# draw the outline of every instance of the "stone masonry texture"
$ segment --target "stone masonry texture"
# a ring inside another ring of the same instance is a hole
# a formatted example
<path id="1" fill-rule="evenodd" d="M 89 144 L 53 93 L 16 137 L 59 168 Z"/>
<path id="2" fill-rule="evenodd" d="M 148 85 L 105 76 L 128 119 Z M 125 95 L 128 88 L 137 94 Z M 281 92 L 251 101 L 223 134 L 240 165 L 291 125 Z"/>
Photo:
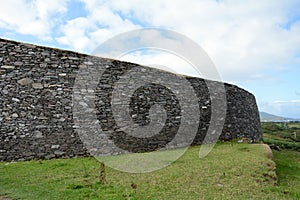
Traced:
<path id="1" fill-rule="evenodd" d="M 156 150 L 169 143 L 176 134 L 181 124 L 180 115 L 182 109 L 175 93 L 167 87 L 157 84 L 148 84 L 136 90 L 130 98 L 129 111 L 133 122 L 139 126 L 143 126 L 149 124 L 151 120 L 149 116 L 150 109 L 157 103 L 165 110 L 166 116 L 165 124 L 159 133 L 149 138 L 140 138 L 127 135 L 122 128 L 116 124 L 111 107 L 112 95 L 115 82 L 120 79 L 125 72 L 135 67 L 148 68 L 136 64 L 86 55 L 74 52 L 0 39 L 0 161 L 17 161 L 35 159 L 47 159 L 63 157 L 85 156 L 90 155 L 76 131 L 73 112 L 73 89 L 80 67 L 97 65 L 106 66 L 106 70 L 102 75 L 95 91 L 96 114 L 100 127 L 107 133 L 117 146 L 130 152 L 144 152 Z M 193 140 L 193 144 L 202 144 L 210 123 L 212 108 L 212 100 L 206 82 L 216 86 L 223 85 L 226 93 L 226 114 L 220 140 L 229 140 L 235 138 L 247 138 L 253 141 L 262 141 L 262 135 L 258 110 L 254 95 L 234 85 L 216 82 L 193 77 L 185 77 L 194 89 L 198 100 L 200 111 L 198 132 Z M 170 73 L 158 70 L 152 69 L 158 73 Z"/>

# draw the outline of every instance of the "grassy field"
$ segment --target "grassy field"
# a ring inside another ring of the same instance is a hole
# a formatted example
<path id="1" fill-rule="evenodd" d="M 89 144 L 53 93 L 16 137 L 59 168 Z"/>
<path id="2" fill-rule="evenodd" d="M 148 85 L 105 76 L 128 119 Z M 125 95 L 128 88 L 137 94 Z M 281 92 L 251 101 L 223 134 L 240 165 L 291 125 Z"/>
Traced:
<path id="1" fill-rule="evenodd" d="M 14 199 L 295 199 L 300 198 L 300 194 L 297 188 L 300 182 L 299 152 L 282 151 L 275 153 L 275 162 L 279 162 L 277 169 L 279 179 L 278 186 L 275 171 L 275 164 L 270 157 L 272 155 L 266 146 L 258 144 L 219 143 L 208 156 L 203 159 L 199 159 L 199 146 L 192 147 L 178 160 L 168 167 L 151 173 L 137 174 L 125 173 L 106 167 L 106 183 L 102 184 L 99 181 L 99 162 L 93 158 L 81 158 L 32 161 L 13 163 L 0 163 L 0 196 L 4 195 Z M 132 184 L 137 186 L 135 190 Z"/>
<path id="2" fill-rule="evenodd" d="M 300 122 L 291 122 L 287 123 L 283 122 L 265 122 L 263 123 L 262 124 L 262 128 L 264 136 L 264 142 L 270 145 L 275 145 L 283 149 L 289 149 L 297 151 L 300 151 Z"/>
<path id="3" fill-rule="evenodd" d="M 300 199 L 300 152 L 288 150 L 283 150 L 281 151 L 273 151 L 274 156 L 274 160 L 276 163 L 276 171 L 278 178 L 278 183 L 279 187 L 275 188 L 274 187 L 274 192 L 277 192 L 287 194 L 286 198 L 289 199 Z"/>

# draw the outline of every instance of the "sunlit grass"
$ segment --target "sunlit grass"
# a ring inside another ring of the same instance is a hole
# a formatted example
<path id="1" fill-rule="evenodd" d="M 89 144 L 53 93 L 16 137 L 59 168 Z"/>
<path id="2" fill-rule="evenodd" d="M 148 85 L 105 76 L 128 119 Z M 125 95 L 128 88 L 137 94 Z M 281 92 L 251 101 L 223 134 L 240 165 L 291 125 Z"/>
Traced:
<path id="1" fill-rule="evenodd" d="M 253 144 L 223 143 L 216 145 L 212 152 L 206 157 L 202 159 L 199 158 L 199 152 L 200 146 L 195 146 L 188 149 L 182 157 L 172 164 L 160 170 L 148 173 L 142 173 L 138 174 L 121 172 L 108 167 L 106 167 L 106 180 L 105 184 L 99 184 L 100 166 L 100 162 L 93 158 L 84 158 L 62 159 L 38 161 L 31 161 L 15 163 L 0 163 L 0 194 L 14 198 L 25 199 L 238 199 L 280 199 L 287 196 L 291 198 L 298 197 L 298 193 L 292 184 L 290 191 L 294 191 L 286 194 L 276 185 L 275 164 L 270 158 L 270 151 L 264 145 Z M 132 188 L 132 184 L 136 185 L 136 189 Z M 166 163 L 169 159 L 170 158 L 166 158 Z"/>

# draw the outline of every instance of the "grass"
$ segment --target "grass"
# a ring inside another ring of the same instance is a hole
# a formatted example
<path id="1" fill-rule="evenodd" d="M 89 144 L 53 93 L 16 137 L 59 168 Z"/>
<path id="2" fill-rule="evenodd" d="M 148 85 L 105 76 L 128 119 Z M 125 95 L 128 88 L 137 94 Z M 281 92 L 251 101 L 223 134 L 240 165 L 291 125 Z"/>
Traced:
<path id="1" fill-rule="evenodd" d="M 300 151 L 300 122 L 288 122 L 290 123 L 284 122 L 265 122 L 263 123 L 262 124 L 262 128 L 264 136 L 264 141 L 265 143 L 275 145 L 283 149 L 292 149 L 290 150 Z"/>
<path id="2" fill-rule="evenodd" d="M 296 128 L 299 128 L 300 130 L 300 123 L 298 122 L 289 122 L 288 125 L 290 128 L 294 128 L 292 127 Z"/>
<path id="3" fill-rule="evenodd" d="M 299 183 L 299 154 L 291 154 L 287 151 L 281 152 L 291 156 L 289 157 L 276 152 L 275 157 L 275 161 L 281 163 L 278 167 L 279 186 L 276 186 L 275 164 L 270 158 L 270 150 L 263 145 L 259 144 L 220 143 L 216 145 L 212 152 L 202 160 L 198 158 L 200 146 L 196 146 L 189 148 L 183 156 L 171 165 L 160 170 L 148 173 L 141 174 L 125 173 L 106 167 L 106 183 L 102 185 L 99 181 L 99 173 L 100 164 L 95 158 L 82 158 L 62 159 L 38 161 L 30 161 L 14 163 L 0 163 L 0 195 L 5 195 L 15 199 L 280 199 L 287 198 L 296 199 L 300 197 L 297 187 Z M 285 177 L 285 173 L 289 174 L 290 178 L 297 178 L 292 182 L 280 177 Z M 286 162 L 293 163 L 289 169 L 286 165 Z M 132 188 L 132 184 L 137 185 L 136 189 Z M 290 172 L 298 169 L 293 174 Z M 294 159 L 298 156 L 298 160 Z"/>
<path id="4" fill-rule="evenodd" d="M 295 143 L 296 142 L 291 142 L 283 140 L 277 139 L 266 138 L 265 137 L 264 142 L 268 144 L 273 144 L 281 148 L 282 149 L 288 149 L 296 151 L 299 151 L 300 153 L 300 144 L 299 142 Z"/>
<path id="5" fill-rule="evenodd" d="M 274 151 L 274 160 L 276 163 L 276 170 L 278 178 L 278 183 L 279 187 L 273 188 L 272 191 L 276 193 L 285 194 L 289 197 L 294 197 L 290 199 L 300 199 L 300 189 L 299 191 L 300 185 L 300 152 L 288 150 L 283 150 L 281 151 Z"/>
<path id="6" fill-rule="evenodd" d="M 264 143 L 275 145 L 279 147 L 284 150 L 278 151 L 273 151 L 274 159 L 276 166 L 276 171 L 278 178 L 278 187 L 271 188 L 271 192 L 279 194 L 285 194 L 284 199 L 300 199 L 300 143 L 300 122 L 288 122 L 290 123 L 282 122 L 270 122 L 266 123 L 262 123 L 262 127 L 264 139 Z"/>
<path id="7" fill-rule="evenodd" d="M 100 171 L 100 162 L 93 158 L 81 158 L 46 160 L 38 160 L 14 163 L 0 163 L 0 196 L 7 196 L 13 199 L 112 199 L 220 199 L 300 199 L 300 152 L 288 150 L 289 149 L 299 150 L 299 143 L 300 123 L 262 123 L 265 142 L 279 146 L 284 150 L 273 152 L 273 159 L 269 148 L 261 144 L 248 144 L 232 142 L 218 143 L 210 154 L 202 160 L 198 158 L 200 146 L 190 147 L 182 157 L 169 166 L 160 170 L 148 173 L 140 174 L 126 173 L 106 167 L 106 179 L 104 184 L 99 181 Z M 142 160 L 141 164 L 147 165 L 147 159 L 159 159 L 159 162 L 168 163 L 172 158 L 172 151 L 158 152 L 149 155 L 146 160 Z M 142 155 L 130 155 L 122 156 L 116 160 L 128 163 L 133 160 L 146 157 Z M 115 162 L 115 159 L 108 159 L 107 162 Z M 129 169 L 134 166 L 128 165 Z"/>

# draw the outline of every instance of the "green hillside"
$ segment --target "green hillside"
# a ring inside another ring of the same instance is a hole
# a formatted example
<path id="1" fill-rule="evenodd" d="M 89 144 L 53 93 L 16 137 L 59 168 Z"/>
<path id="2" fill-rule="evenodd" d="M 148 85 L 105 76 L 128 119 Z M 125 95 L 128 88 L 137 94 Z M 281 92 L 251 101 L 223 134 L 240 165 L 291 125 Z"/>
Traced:
<path id="1" fill-rule="evenodd" d="M 264 138 L 264 142 L 270 145 L 278 147 L 282 149 L 289 149 L 293 150 L 300 151 L 300 122 L 263 122 L 262 125 L 262 129 Z"/>
<path id="2" fill-rule="evenodd" d="M 266 145 L 260 144 L 228 143 L 218 143 L 211 153 L 203 159 L 199 159 L 198 155 L 200 146 L 191 147 L 181 158 L 168 167 L 154 172 L 142 174 L 133 174 L 120 172 L 106 167 L 106 179 L 105 183 L 99 183 L 99 172 L 100 164 L 95 158 L 81 158 L 63 159 L 9 163 L 0 163 L 0 196 L 5 195 L 14 199 L 282 199 L 286 198 L 295 199 L 300 198 L 299 191 L 296 189 L 300 180 L 300 176 L 296 177 L 294 182 L 289 183 L 290 180 L 278 180 L 275 171 L 275 164 L 271 158 L 272 154 L 270 150 Z M 283 155 L 284 159 L 288 159 L 291 167 L 287 170 L 281 154 L 276 152 L 274 159 L 281 162 L 279 168 L 277 167 L 279 177 L 285 177 L 292 172 L 288 170 L 299 170 L 299 161 L 294 160 L 299 154 L 292 155 L 289 157 Z M 283 153 L 290 155 L 288 151 Z"/>

